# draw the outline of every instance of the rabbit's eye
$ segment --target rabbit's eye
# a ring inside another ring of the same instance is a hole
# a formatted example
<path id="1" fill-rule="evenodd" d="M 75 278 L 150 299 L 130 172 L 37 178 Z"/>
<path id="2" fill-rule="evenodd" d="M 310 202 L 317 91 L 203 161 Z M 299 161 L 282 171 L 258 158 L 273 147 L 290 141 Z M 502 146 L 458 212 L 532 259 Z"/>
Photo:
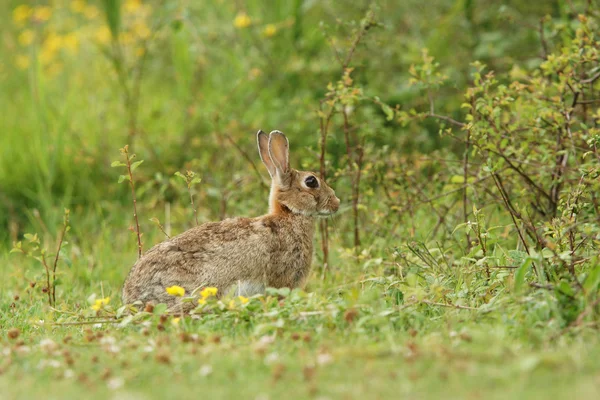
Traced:
<path id="1" fill-rule="evenodd" d="M 318 181 L 316 177 L 311 175 L 306 178 L 305 181 L 306 186 L 310 188 L 318 188 L 319 186 Z"/>

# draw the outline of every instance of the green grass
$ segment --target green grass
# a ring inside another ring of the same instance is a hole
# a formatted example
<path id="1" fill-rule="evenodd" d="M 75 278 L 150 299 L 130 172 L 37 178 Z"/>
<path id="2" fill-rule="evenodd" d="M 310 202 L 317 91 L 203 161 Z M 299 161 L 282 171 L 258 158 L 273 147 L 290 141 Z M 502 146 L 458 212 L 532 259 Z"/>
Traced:
<path id="1" fill-rule="evenodd" d="M 3 282 L 0 323 L 3 333 L 0 340 L 2 355 L 0 386 L 4 398 L 29 398 L 36 395 L 51 398 L 106 398 L 115 395 L 148 398 L 209 396 L 216 398 L 244 397 L 293 398 L 389 398 L 404 396 L 419 398 L 569 398 L 594 398 L 599 394 L 600 344 L 595 330 L 583 327 L 564 332 L 555 321 L 544 321 L 544 295 L 506 296 L 472 310 L 433 305 L 408 297 L 413 288 L 406 282 L 391 285 L 405 293 L 403 302 L 385 285 L 365 278 L 382 276 L 383 269 L 364 272 L 361 264 L 342 262 L 337 255 L 331 264 L 336 267 L 322 279 L 317 265 L 305 292 L 253 298 L 248 304 L 183 319 L 174 325 L 173 319 L 142 312 L 127 324 L 93 323 L 90 295 L 111 297 L 110 306 L 98 314 L 98 320 L 112 320 L 120 304 L 119 289 L 136 252 L 132 233 L 108 227 L 103 233 L 95 232 L 93 243 L 82 241 L 81 256 L 70 254 L 72 266 L 60 265 L 62 285 L 58 288 L 59 305 L 53 311 L 45 303 L 39 266 L 17 254 L 4 255 L 0 278 Z M 19 338 L 9 339 L 8 329 L 19 329 Z M 149 244 L 161 239 L 156 233 L 146 239 Z M 39 285 L 30 290 L 28 283 L 37 280 Z M 10 302 L 16 294 L 20 300 Z"/>

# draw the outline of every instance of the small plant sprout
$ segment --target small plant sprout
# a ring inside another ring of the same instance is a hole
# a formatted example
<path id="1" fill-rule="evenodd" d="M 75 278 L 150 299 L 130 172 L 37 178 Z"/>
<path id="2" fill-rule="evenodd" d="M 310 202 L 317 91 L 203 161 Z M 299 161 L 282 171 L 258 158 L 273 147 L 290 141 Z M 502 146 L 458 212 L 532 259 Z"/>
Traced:
<path id="1" fill-rule="evenodd" d="M 57 268 L 63 246 L 68 243 L 64 240 L 70 229 L 69 220 L 70 210 L 65 208 L 63 216 L 63 226 L 58 240 L 57 249 L 52 264 L 50 264 L 49 256 L 46 248 L 42 245 L 37 233 L 32 234 L 28 233 L 24 234 L 27 245 L 23 245 L 22 241 L 14 243 L 11 253 L 18 252 L 23 254 L 36 260 L 44 267 L 46 278 L 46 285 L 42 291 L 48 295 L 48 304 L 53 307 L 56 305 L 56 286 L 61 282 L 57 277 Z"/>
<path id="2" fill-rule="evenodd" d="M 135 154 L 130 154 L 128 144 L 119 150 L 127 162 L 123 163 L 119 161 L 115 161 L 110 165 L 113 167 L 126 167 L 127 171 L 127 175 L 120 175 L 118 182 L 121 183 L 126 180 L 128 180 L 132 192 L 133 210 L 133 215 L 135 223 L 135 232 L 137 237 L 138 249 L 138 258 L 141 257 L 142 253 L 143 244 L 141 240 L 142 234 L 140 230 L 137 211 L 137 201 L 135 193 L 135 185 L 133 175 L 133 171 L 143 163 L 143 160 L 132 162 L 136 156 Z"/>
<path id="3" fill-rule="evenodd" d="M 151 218 L 148 220 L 150 221 L 159 228 L 164 235 L 168 238 L 170 238 L 170 236 L 166 231 L 164 227 L 161 223 L 159 219 L 155 217 Z"/>
<path id="4" fill-rule="evenodd" d="M 189 195 L 190 199 L 190 203 L 192 208 L 197 227 L 199 224 L 196 207 L 194 202 L 192 190 L 193 186 L 201 182 L 201 178 L 197 176 L 195 172 L 188 170 L 183 174 L 179 171 L 175 173 L 175 176 L 179 177 L 185 181 Z"/>

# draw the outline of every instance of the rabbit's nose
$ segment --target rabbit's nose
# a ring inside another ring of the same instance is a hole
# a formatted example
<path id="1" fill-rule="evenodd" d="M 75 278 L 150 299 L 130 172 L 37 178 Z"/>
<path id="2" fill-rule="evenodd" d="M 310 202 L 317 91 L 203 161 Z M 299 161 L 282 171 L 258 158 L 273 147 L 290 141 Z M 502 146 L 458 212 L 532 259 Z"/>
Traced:
<path id="1" fill-rule="evenodd" d="M 335 196 L 334 197 L 330 202 L 331 202 L 331 208 L 333 212 L 337 212 L 339 208 L 340 203 L 340 199 Z"/>

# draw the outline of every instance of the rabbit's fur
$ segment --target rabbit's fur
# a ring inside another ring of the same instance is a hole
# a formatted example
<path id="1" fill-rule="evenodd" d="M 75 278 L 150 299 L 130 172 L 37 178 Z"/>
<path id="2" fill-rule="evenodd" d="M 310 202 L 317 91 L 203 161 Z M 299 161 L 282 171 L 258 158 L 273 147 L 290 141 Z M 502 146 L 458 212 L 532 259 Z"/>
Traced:
<path id="1" fill-rule="evenodd" d="M 123 300 L 127 305 L 136 301 L 167 304 L 170 309 L 188 311 L 195 307 L 195 303 L 182 303 L 178 306 L 180 298 L 167 294 L 165 288 L 175 285 L 185 288 L 187 295 L 205 287 L 217 287 L 219 295 L 235 289 L 236 294 L 248 296 L 263 292 L 266 287 L 299 287 L 304 284 L 310 270 L 313 248 L 314 217 L 330 215 L 336 212 L 340 202 L 331 188 L 313 173 L 294 170 L 289 167 L 289 147 L 287 139 L 283 133 L 274 130 L 269 136 L 260 130 L 257 135 L 259 153 L 272 178 L 268 214 L 257 218 L 236 218 L 202 224 L 155 246 L 145 253 L 133 266 L 123 286 Z"/>

